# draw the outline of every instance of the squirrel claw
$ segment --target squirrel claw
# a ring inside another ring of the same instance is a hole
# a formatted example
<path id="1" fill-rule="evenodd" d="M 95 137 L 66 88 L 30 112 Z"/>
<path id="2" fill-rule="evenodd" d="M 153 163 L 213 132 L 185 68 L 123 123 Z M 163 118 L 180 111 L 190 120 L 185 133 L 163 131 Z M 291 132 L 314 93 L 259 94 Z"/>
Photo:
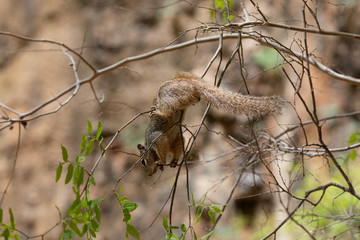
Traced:
<path id="1" fill-rule="evenodd" d="M 177 165 L 177 161 L 173 161 L 170 163 L 170 167 L 175 168 Z"/>
<path id="2" fill-rule="evenodd" d="M 164 164 L 162 163 L 156 163 L 157 167 L 162 171 L 164 170 Z"/>

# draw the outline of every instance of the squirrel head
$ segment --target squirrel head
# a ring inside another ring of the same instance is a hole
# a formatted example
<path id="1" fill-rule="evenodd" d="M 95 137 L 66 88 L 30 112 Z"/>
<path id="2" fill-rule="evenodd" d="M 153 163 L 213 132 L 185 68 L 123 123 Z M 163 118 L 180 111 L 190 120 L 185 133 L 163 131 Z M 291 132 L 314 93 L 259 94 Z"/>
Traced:
<path id="1" fill-rule="evenodd" d="M 144 145 L 140 144 L 138 144 L 137 147 L 140 153 L 141 158 L 141 162 L 142 166 L 146 168 L 149 177 L 156 173 L 158 167 L 157 163 L 159 159 L 158 155 L 157 154 L 154 149 L 151 148 L 147 149 L 146 148 Z"/>

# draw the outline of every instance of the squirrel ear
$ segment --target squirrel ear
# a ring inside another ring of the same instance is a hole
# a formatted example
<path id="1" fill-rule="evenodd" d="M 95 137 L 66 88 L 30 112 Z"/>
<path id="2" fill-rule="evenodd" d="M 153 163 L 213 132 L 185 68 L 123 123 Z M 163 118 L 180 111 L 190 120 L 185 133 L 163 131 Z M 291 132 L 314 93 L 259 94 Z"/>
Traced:
<path id="1" fill-rule="evenodd" d="M 142 150 L 146 148 L 141 144 L 138 144 L 137 146 L 138 150 Z"/>

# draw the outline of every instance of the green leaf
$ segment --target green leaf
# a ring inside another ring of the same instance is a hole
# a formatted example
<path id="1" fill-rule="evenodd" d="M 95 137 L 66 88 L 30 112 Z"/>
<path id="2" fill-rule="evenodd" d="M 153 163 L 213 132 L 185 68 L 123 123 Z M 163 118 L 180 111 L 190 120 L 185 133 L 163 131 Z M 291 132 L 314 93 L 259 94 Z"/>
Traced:
<path id="1" fill-rule="evenodd" d="M 0 223 L 2 223 L 3 217 L 3 211 L 1 207 L 0 209 Z"/>
<path id="2" fill-rule="evenodd" d="M 85 155 L 86 156 L 90 154 L 92 152 L 93 146 L 95 139 L 91 139 L 88 144 L 86 148 Z"/>
<path id="3" fill-rule="evenodd" d="M 203 205 L 205 201 L 207 196 L 207 191 L 204 197 L 200 203 L 202 205 Z"/>
<path id="4" fill-rule="evenodd" d="M 65 184 L 68 184 L 70 181 L 73 175 L 73 169 L 74 167 L 72 163 L 68 165 L 66 178 L 65 179 Z"/>
<path id="5" fill-rule="evenodd" d="M 80 147 L 80 153 L 83 153 L 85 149 L 87 141 L 85 134 L 84 135 L 83 133 L 81 142 Z"/>
<path id="6" fill-rule="evenodd" d="M 211 219 L 213 224 L 215 224 L 215 213 L 213 209 L 210 209 L 208 212 L 208 214 Z"/>
<path id="7" fill-rule="evenodd" d="M 96 219 L 100 224 L 101 218 L 101 212 L 98 206 L 99 205 L 95 205 L 94 207 L 94 211 Z"/>
<path id="8" fill-rule="evenodd" d="M 90 176 L 90 183 L 94 185 L 95 187 L 96 185 L 95 178 L 92 176 Z"/>
<path id="9" fill-rule="evenodd" d="M 92 136 L 92 125 L 90 121 L 88 120 L 87 119 L 88 131 L 89 136 Z"/>
<path id="10" fill-rule="evenodd" d="M 124 214 L 123 221 L 123 222 L 127 223 L 131 222 L 131 217 L 130 213 L 126 210 L 123 210 L 123 216 Z"/>
<path id="11" fill-rule="evenodd" d="M 129 224 L 127 224 L 126 231 L 126 232 L 135 238 L 139 240 L 140 240 L 140 236 L 139 233 L 135 227 Z"/>
<path id="12" fill-rule="evenodd" d="M 214 211 L 218 214 L 222 215 L 223 213 L 223 212 L 220 208 L 216 207 L 214 207 Z"/>
<path id="13" fill-rule="evenodd" d="M 10 230 L 6 227 L 3 231 L 2 235 L 3 235 L 5 240 L 9 239 L 10 234 Z"/>
<path id="14" fill-rule="evenodd" d="M 101 140 L 99 143 L 99 147 L 101 151 L 102 152 L 106 151 L 105 150 L 101 143 L 103 139 L 102 137 Z"/>
<path id="15" fill-rule="evenodd" d="M 103 127 L 101 121 L 99 121 L 98 124 L 97 132 L 96 136 L 96 140 L 98 141 L 102 131 Z"/>
<path id="16" fill-rule="evenodd" d="M 120 195 L 123 189 L 123 186 L 121 186 L 119 192 L 118 193 L 118 197 Z"/>
<path id="17" fill-rule="evenodd" d="M 84 169 L 82 166 L 80 170 L 82 171 L 80 171 L 79 182 L 79 186 L 83 184 L 84 174 Z"/>
<path id="18" fill-rule="evenodd" d="M 77 156 L 76 159 L 76 163 L 80 163 L 84 162 L 86 158 L 84 157 L 86 156 Z"/>
<path id="19" fill-rule="evenodd" d="M 60 162 L 56 170 L 56 181 L 57 183 L 59 179 L 60 179 L 62 171 L 62 163 Z"/>
<path id="20" fill-rule="evenodd" d="M 351 144 L 355 144 L 359 142 L 360 142 L 360 132 L 358 133 L 353 133 L 349 138 L 348 144 L 351 145 Z"/>
<path id="21" fill-rule="evenodd" d="M 168 229 L 172 230 L 179 229 L 179 227 L 177 226 L 170 226 L 170 228 Z"/>
<path id="22" fill-rule="evenodd" d="M 223 9 L 221 10 L 225 9 L 225 2 L 222 0 L 215 0 L 215 7 L 218 9 Z"/>
<path id="23" fill-rule="evenodd" d="M 135 210 L 138 206 L 138 204 L 131 202 L 127 202 L 123 204 L 123 210 L 125 210 L 125 209 L 129 212 L 131 212 Z"/>
<path id="24" fill-rule="evenodd" d="M 195 231 L 194 230 L 193 226 L 192 228 L 194 236 L 194 240 L 197 240 L 197 236 Z"/>
<path id="25" fill-rule="evenodd" d="M 90 222 L 91 230 L 92 228 L 95 232 L 99 232 L 100 228 L 98 223 L 93 219 L 91 219 Z"/>
<path id="26" fill-rule="evenodd" d="M 84 234 L 80 232 L 79 228 L 78 228 L 76 223 L 74 220 L 69 223 L 69 227 L 79 236 L 82 237 Z"/>
<path id="27" fill-rule="evenodd" d="M 81 166 L 78 164 L 75 169 L 74 173 L 73 184 L 74 186 L 78 186 L 79 181 L 80 177 L 80 173 L 81 169 L 80 171 Z"/>
<path id="28" fill-rule="evenodd" d="M 166 240 L 179 240 L 179 237 L 173 233 L 169 233 L 171 232 L 167 233 L 166 238 Z"/>
<path id="29" fill-rule="evenodd" d="M 77 186 L 78 188 L 83 182 L 84 172 L 84 168 L 78 164 L 75 169 L 74 174 L 73 185 Z"/>
<path id="30" fill-rule="evenodd" d="M 89 231 L 92 237 L 95 238 L 96 238 L 96 234 L 94 230 L 90 227 L 89 226 Z M 91 225 L 90 224 L 90 226 L 91 226 Z"/>
<path id="31" fill-rule="evenodd" d="M 18 234 L 16 234 L 13 236 L 15 240 L 21 240 L 21 238 L 16 235 Z"/>
<path id="32" fill-rule="evenodd" d="M 184 231 L 184 234 L 187 230 L 185 224 L 181 224 L 180 227 L 183 233 Z"/>
<path id="33" fill-rule="evenodd" d="M 192 197 L 192 205 L 195 206 L 195 202 L 193 193 L 191 193 Z"/>
<path id="34" fill-rule="evenodd" d="M 66 148 L 62 145 L 61 144 L 62 153 L 62 157 L 64 162 L 68 162 L 68 153 Z"/>
<path id="35" fill-rule="evenodd" d="M 129 201 L 129 199 L 128 198 L 124 196 L 123 198 L 122 196 L 119 200 L 120 205 L 122 205 L 125 201 Z"/>
<path id="36" fill-rule="evenodd" d="M 83 224 L 82 231 L 83 233 L 87 232 L 88 228 L 88 224 Z"/>
<path id="37" fill-rule="evenodd" d="M 201 238 L 201 240 L 205 239 L 211 235 L 213 235 L 211 234 L 215 231 L 213 230 L 211 231 L 207 234 Z"/>
<path id="38" fill-rule="evenodd" d="M 63 238 L 66 239 L 70 239 L 75 237 L 75 232 L 72 231 L 68 229 L 64 231 Z"/>
<path id="39" fill-rule="evenodd" d="M 15 223 L 13 213 L 11 208 L 9 208 L 10 222 L 10 230 L 12 230 L 12 232 L 15 228 Z"/>
<path id="40" fill-rule="evenodd" d="M 75 200 L 74 200 L 68 209 L 66 213 L 66 216 L 69 216 L 70 214 L 75 212 L 75 213 L 79 210 L 81 206 L 81 202 L 78 195 L 77 196 Z"/>
<path id="41" fill-rule="evenodd" d="M 166 217 L 164 215 L 163 220 L 163 225 L 164 229 L 168 231 L 169 227 L 168 225 L 168 221 Z"/>
<path id="42" fill-rule="evenodd" d="M 199 213 L 200 207 L 201 206 L 197 206 L 196 209 L 195 214 L 195 218 L 197 218 L 198 217 L 200 212 Z"/>
<path id="43" fill-rule="evenodd" d="M 203 212 L 205 208 L 206 207 L 202 207 L 200 212 L 198 216 L 197 215 L 196 223 L 198 223 L 199 222 Z"/>

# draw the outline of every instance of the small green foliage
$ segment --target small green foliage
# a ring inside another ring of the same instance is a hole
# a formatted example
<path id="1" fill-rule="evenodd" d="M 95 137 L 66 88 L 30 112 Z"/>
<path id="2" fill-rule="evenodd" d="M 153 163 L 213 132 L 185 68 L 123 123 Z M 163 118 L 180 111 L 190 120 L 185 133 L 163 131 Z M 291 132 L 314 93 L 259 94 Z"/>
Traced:
<path id="1" fill-rule="evenodd" d="M 356 144 L 360 142 L 360 132 L 355 132 L 357 133 L 353 133 L 349 138 L 348 143 L 350 145 Z M 351 159 L 353 162 L 356 158 L 357 156 L 357 152 L 355 149 L 353 150 L 346 156 L 345 160 L 345 164 L 349 164 L 348 163 Z"/>
<path id="2" fill-rule="evenodd" d="M 15 225 L 14 216 L 12 212 L 12 210 L 13 209 L 9 208 L 10 222 L 10 227 L 11 229 L 15 229 Z"/>
<path id="3" fill-rule="evenodd" d="M 65 180 L 65 184 L 68 184 L 72 178 L 73 174 L 74 165 L 71 163 L 68 165 L 67 172 L 67 174 Z"/>
<path id="4" fill-rule="evenodd" d="M 76 156 L 75 161 L 70 161 L 67 149 L 61 145 L 63 162 L 60 162 L 56 170 L 56 182 L 58 182 L 61 177 L 64 166 L 62 165 L 67 165 L 67 170 L 65 180 L 65 184 L 72 183 L 72 188 L 75 195 L 75 199 L 67 210 L 64 216 L 59 208 L 58 209 L 60 218 L 62 222 L 62 232 L 59 239 L 71 239 L 77 236 L 81 238 L 86 236 L 86 239 L 91 239 L 96 238 L 96 233 L 100 231 L 101 211 L 99 205 L 102 201 L 99 199 L 93 199 L 91 200 L 89 188 L 91 184 L 96 185 L 95 180 L 93 176 L 89 174 L 82 165 L 86 161 L 86 157 L 93 151 L 95 142 L 103 152 L 104 150 L 101 144 L 103 139 L 101 136 L 103 126 L 99 120 L 96 136 L 92 136 L 92 125 L 90 121 L 87 121 L 88 130 L 88 137 L 84 133 L 82 136 L 80 146 L 80 155 Z M 86 172 L 89 176 L 89 183 L 84 186 L 84 176 Z M 129 212 L 135 207 L 129 203 L 126 207 Z M 130 235 L 134 234 L 132 230 Z M 11 226 L 13 222 L 11 221 Z"/>
<path id="5" fill-rule="evenodd" d="M 99 120 L 98 125 L 97 133 L 95 139 L 98 141 L 101 135 L 103 127 L 101 122 Z"/>
<path id="6" fill-rule="evenodd" d="M 76 163 L 80 163 L 84 162 L 86 158 L 84 157 L 86 156 L 77 156 L 76 159 Z"/>
<path id="7" fill-rule="evenodd" d="M 87 147 L 86 145 L 85 156 L 87 156 L 91 153 L 93 149 L 93 145 L 95 140 L 93 137 L 88 143 Z"/>
<path id="8" fill-rule="evenodd" d="M 201 238 L 201 240 L 205 239 L 211 235 L 213 234 L 214 230 L 211 231 L 207 234 Z"/>
<path id="9" fill-rule="evenodd" d="M 90 183 L 94 185 L 95 187 L 96 185 L 95 178 L 92 176 L 90 176 Z"/>
<path id="10" fill-rule="evenodd" d="M 123 189 L 123 187 L 122 185 L 118 193 L 116 194 L 115 194 L 118 201 L 120 207 L 121 207 L 123 214 L 123 221 L 126 225 L 126 234 L 125 232 L 126 239 L 129 239 L 129 235 L 130 235 L 139 240 L 140 239 L 140 235 L 136 228 L 132 225 L 129 223 L 132 222 L 131 217 L 131 212 L 135 211 L 138 206 L 139 205 L 135 203 L 130 201 L 127 197 L 123 196 L 124 197 L 120 197 L 120 195 Z"/>
<path id="11" fill-rule="evenodd" d="M 80 147 L 80 153 L 82 154 L 84 151 L 86 147 L 87 140 L 85 134 L 84 135 L 83 133 L 81 142 Z"/>
<path id="12" fill-rule="evenodd" d="M 79 192 L 76 191 L 76 187 L 73 188 L 76 197 L 75 199 L 66 212 L 65 217 L 62 221 L 63 231 L 59 239 L 70 239 L 76 236 L 82 237 L 86 235 L 86 238 L 89 239 L 96 238 L 96 233 L 100 231 L 101 212 L 99 206 L 102 200 L 96 199 L 90 200 L 90 194 L 87 189 L 85 196 L 80 197 Z M 61 215 L 61 211 L 59 211 L 60 217 Z"/>
<path id="13" fill-rule="evenodd" d="M 126 228 L 126 235 L 127 235 L 126 237 L 128 238 L 128 235 L 127 234 L 129 234 L 135 238 L 139 240 L 140 238 L 140 237 L 139 233 L 135 227 L 130 224 L 127 224 Z"/>
<path id="14" fill-rule="evenodd" d="M 164 216 L 163 219 L 163 226 L 165 230 L 168 230 L 169 229 L 168 222 L 167 218 Z"/>
<path id="15" fill-rule="evenodd" d="M 215 218 L 216 214 L 223 214 L 223 212 L 220 208 L 224 206 L 225 206 L 225 204 L 221 205 L 213 203 L 209 205 L 204 205 L 205 201 L 207 197 L 207 192 L 204 197 L 201 200 L 199 204 L 196 204 L 194 198 L 193 194 L 192 193 L 191 207 L 195 207 L 195 213 L 194 222 L 197 223 L 201 220 L 201 217 L 205 209 L 208 210 L 208 214 L 211 219 L 213 224 L 215 224 L 216 219 Z M 194 227 L 188 228 L 187 228 L 185 224 L 181 224 L 179 228 L 179 226 L 169 226 L 169 224 L 168 220 L 164 215 L 163 220 L 163 226 L 166 231 L 166 232 L 165 236 L 161 239 L 165 240 L 172 239 L 180 240 L 184 240 L 186 236 L 187 231 L 190 229 L 191 230 L 195 240 L 199 239 L 198 238 L 193 228 Z M 213 230 L 208 233 L 205 236 L 201 237 L 202 240 L 207 238 L 211 235 L 213 234 Z M 180 229 L 181 231 L 180 235 L 177 235 L 171 231 Z"/>
<path id="16" fill-rule="evenodd" d="M 216 220 L 215 216 L 217 215 L 215 214 L 221 215 L 224 213 L 223 212 L 220 208 L 225 206 L 227 204 L 217 204 L 213 203 L 209 205 L 204 205 L 205 201 L 207 197 L 207 192 L 202 199 L 199 204 L 195 204 L 195 202 L 192 195 L 192 206 L 195 207 L 196 207 L 195 214 L 195 223 L 197 223 L 199 222 L 204 211 L 206 208 L 208 211 L 208 215 L 210 218 L 213 224 L 215 224 Z M 204 239 L 211 235 L 214 232 L 212 231 L 208 233 L 208 234 L 201 238 L 202 239 Z"/>
<path id="17" fill-rule="evenodd" d="M 11 208 L 9 208 L 10 223 L 8 226 L 7 224 L 3 222 L 3 211 L 0 207 L 0 223 L 2 231 L 1 235 L 0 233 L 0 238 L 5 240 L 12 239 L 20 240 L 20 239 L 15 232 L 15 221 L 13 213 Z"/>
<path id="18" fill-rule="evenodd" d="M 169 226 L 168 224 L 168 220 L 164 215 L 163 220 L 163 226 L 166 231 L 166 233 L 164 237 L 161 239 L 166 240 L 170 240 L 168 239 L 175 240 L 183 240 L 185 239 L 185 235 L 187 230 L 185 225 L 183 224 L 180 225 L 180 227 L 176 226 Z M 181 229 L 182 232 L 180 236 L 175 235 L 177 234 L 172 233 L 172 230 L 176 230 L 177 229 Z"/>
<path id="19" fill-rule="evenodd" d="M 346 161 L 353 160 L 353 162 L 356 158 L 357 154 L 356 150 L 354 150 L 350 152 L 346 157 Z"/>
<path id="20" fill-rule="evenodd" d="M 63 146 L 61 144 L 62 154 L 63 160 L 64 162 L 68 162 L 68 156 L 67 149 Z"/>
<path id="21" fill-rule="evenodd" d="M 74 172 L 73 183 L 73 185 L 77 187 L 78 190 L 83 183 L 84 173 L 84 168 L 79 164 L 77 164 Z"/>
<path id="22" fill-rule="evenodd" d="M 235 20 L 234 19 L 234 15 L 231 13 L 233 8 L 233 0 L 216 0 L 213 2 L 215 10 L 220 11 L 223 13 L 223 21 L 224 23 Z M 210 11 L 210 18 L 213 19 L 215 18 L 215 11 Z"/>
<path id="23" fill-rule="evenodd" d="M 88 120 L 87 119 L 88 131 L 88 135 L 91 136 L 92 136 L 92 125 L 90 121 Z"/>
<path id="24" fill-rule="evenodd" d="M 360 132 L 356 132 L 358 133 L 354 133 L 349 137 L 348 144 L 350 145 L 355 144 L 360 142 Z"/>
<path id="25" fill-rule="evenodd" d="M 56 170 L 56 182 L 58 182 L 61 176 L 62 170 L 62 163 L 60 162 Z"/>
<path id="26" fill-rule="evenodd" d="M 180 227 L 181 231 L 185 233 L 187 230 L 185 224 L 181 224 Z"/>

